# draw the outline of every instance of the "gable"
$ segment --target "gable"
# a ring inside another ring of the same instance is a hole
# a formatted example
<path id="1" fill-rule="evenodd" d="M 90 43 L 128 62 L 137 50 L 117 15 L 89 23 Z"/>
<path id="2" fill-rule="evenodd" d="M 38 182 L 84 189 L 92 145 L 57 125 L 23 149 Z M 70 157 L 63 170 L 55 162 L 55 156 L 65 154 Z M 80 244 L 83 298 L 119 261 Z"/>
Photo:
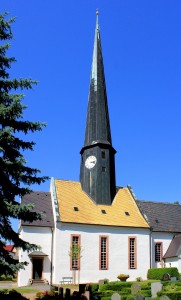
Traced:
<path id="1" fill-rule="evenodd" d="M 57 200 L 58 204 L 58 208 L 61 222 L 101 225 L 133 227 L 149 228 L 149 226 L 141 214 L 135 201 L 128 188 L 119 188 L 115 197 L 113 201 L 112 205 L 97 205 L 86 193 L 82 191 L 80 183 L 78 182 L 62 180 L 54 180 L 55 187 Z"/>

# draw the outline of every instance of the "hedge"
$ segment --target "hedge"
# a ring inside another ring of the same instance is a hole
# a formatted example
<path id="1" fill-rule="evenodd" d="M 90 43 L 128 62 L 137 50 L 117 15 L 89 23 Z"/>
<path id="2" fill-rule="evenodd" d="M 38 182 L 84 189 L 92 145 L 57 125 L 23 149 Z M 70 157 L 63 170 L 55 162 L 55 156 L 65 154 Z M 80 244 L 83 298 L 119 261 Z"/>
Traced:
<path id="1" fill-rule="evenodd" d="M 104 284 L 99 286 L 99 291 L 104 291 L 108 290 L 117 291 L 121 291 L 124 287 L 124 289 L 127 288 L 131 288 L 132 282 L 120 282 L 116 283 L 112 283 Z"/>
<path id="2" fill-rule="evenodd" d="M 148 270 L 147 277 L 149 279 L 153 279 L 162 280 L 164 274 L 166 274 L 166 273 L 170 275 L 170 277 L 174 277 L 179 278 L 179 273 L 177 268 L 172 267 L 170 268 L 152 268 Z"/>
<path id="3" fill-rule="evenodd" d="M 158 292 L 158 296 L 162 296 L 163 295 L 167 296 L 170 300 L 180 300 L 181 298 L 181 291 L 170 292 L 160 291 L 162 292 Z"/>

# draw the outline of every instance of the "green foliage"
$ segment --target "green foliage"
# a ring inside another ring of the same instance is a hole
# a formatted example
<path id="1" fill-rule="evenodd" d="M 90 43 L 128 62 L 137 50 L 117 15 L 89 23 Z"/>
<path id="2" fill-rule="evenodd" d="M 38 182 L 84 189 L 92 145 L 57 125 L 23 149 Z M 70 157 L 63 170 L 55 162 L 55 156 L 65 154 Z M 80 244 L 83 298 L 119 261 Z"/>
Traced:
<path id="1" fill-rule="evenodd" d="M 31 192 L 30 186 L 33 184 L 40 184 L 48 178 L 44 176 L 38 176 L 40 170 L 29 167 L 22 153 L 26 150 L 32 151 L 35 144 L 33 141 L 24 141 L 22 137 L 30 132 L 41 131 L 45 124 L 38 122 L 31 122 L 23 118 L 23 112 L 26 107 L 22 102 L 24 95 L 18 91 L 32 89 L 34 84 L 38 84 L 35 80 L 29 79 L 24 79 L 10 78 L 9 70 L 12 64 L 16 61 L 14 57 L 8 57 L 6 54 L 11 45 L 7 41 L 13 38 L 11 26 L 16 19 L 8 17 L 7 13 L 0 14 L 0 38 L 1 42 L 0 49 L 0 132 L 0 214 L 0 275 L 14 275 L 17 270 L 23 267 L 27 263 L 18 263 L 4 248 L 6 241 L 11 242 L 15 247 L 30 251 L 36 250 L 37 246 L 23 241 L 13 229 L 11 223 L 11 218 L 32 222 L 35 220 L 41 220 L 41 214 L 33 212 L 33 205 L 23 205 L 18 202 L 20 198 Z"/>
<path id="2" fill-rule="evenodd" d="M 0 281 L 12 281 L 13 280 L 13 276 L 9 275 L 8 276 L 2 275 L 0 277 Z"/>
<path id="3" fill-rule="evenodd" d="M 133 295 L 128 295 L 130 296 L 127 296 L 126 300 L 134 300 L 135 299 Z"/>
<path id="4" fill-rule="evenodd" d="M 82 247 L 77 244 L 72 244 L 74 245 L 70 246 L 69 256 L 73 259 L 80 259 L 81 257 L 81 251 L 82 249 L 80 248 Z"/>
<path id="5" fill-rule="evenodd" d="M 119 282 L 113 283 L 111 282 L 107 284 L 100 285 L 99 290 L 99 291 L 103 292 L 102 291 L 110 290 L 115 291 L 121 291 L 122 289 L 129 288 L 131 289 L 132 282 Z"/>
<path id="6" fill-rule="evenodd" d="M 162 280 L 164 274 L 168 273 L 171 277 L 174 277 L 179 278 L 179 273 L 177 268 L 171 267 L 169 268 L 153 268 L 148 270 L 147 277 L 149 279 L 155 279 Z"/>
<path id="7" fill-rule="evenodd" d="M 131 286 L 134 282 L 111 282 L 107 284 L 100 285 L 99 291 L 97 295 L 102 299 L 111 299 L 111 297 L 113 293 L 117 293 L 121 295 L 121 300 L 133 300 L 135 296 L 141 294 L 145 296 L 146 298 L 151 300 L 151 282 L 145 281 L 141 282 L 140 281 L 141 289 L 141 290 L 137 292 L 134 296 L 132 295 L 131 294 Z M 181 292 L 181 282 L 173 282 L 175 283 L 168 281 L 170 282 L 164 282 L 163 285 L 163 291 L 159 292 L 158 296 L 165 295 L 166 295 L 172 300 L 181 300 L 180 294 Z M 155 300 L 159 300 L 159 297 L 157 297 L 153 299 Z"/>
<path id="8" fill-rule="evenodd" d="M 139 283 L 141 287 L 141 289 L 146 290 L 150 290 L 151 288 L 151 282 L 143 281 Z"/>
<path id="9" fill-rule="evenodd" d="M 146 289 L 148 290 L 146 290 L 142 289 L 135 294 L 136 295 L 137 295 L 141 294 L 145 296 L 146 297 L 151 297 L 151 290 Z"/>
<path id="10" fill-rule="evenodd" d="M 7 289 L 3 289 L 5 290 L 1 290 L 0 293 L 0 299 L 3 300 L 28 300 L 27 298 L 23 296 L 18 292 L 16 290 L 12 290 L 8 291 Z"/>
<path id="11" fill-rule="evenodd" d="M 163 290 L 158 293 L 158 296 L 165 295 L 169 297 L 169 299 L 174 300 L 180 300 L 181 298 L 181 282 L 165 282 L 163 286 Z"/>
<path id="12" fill-rule="evenodd" d="M 97 283 L 91 283 L 87 285 L 86 288 L 88 290 L 93 292 L 91 293 L 97 292 L 99 289 L 99 284 Z"/>
<path id="13" fill-rule="evenodd" d="M 142 277 L 138 277 L 137 276 L 136 281 L 139 282 L 143 281 Z"/>
<path id="14" fill-rule="evenodd" d="M 160 292 L 158 292 L 157 295 L 160 296 L 165 295 L 171 300 L 180 300 L 181 298 L 181 291 L 168 292 L 162 291 Z"/>

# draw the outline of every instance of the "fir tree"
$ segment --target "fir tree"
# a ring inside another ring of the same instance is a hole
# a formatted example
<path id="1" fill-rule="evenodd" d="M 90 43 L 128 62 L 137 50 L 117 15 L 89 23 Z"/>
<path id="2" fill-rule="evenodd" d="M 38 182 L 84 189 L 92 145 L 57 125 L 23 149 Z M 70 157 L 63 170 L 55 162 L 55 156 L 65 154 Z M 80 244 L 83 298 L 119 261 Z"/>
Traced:
<path id="1" fill-rule="evenodd" d="M 22 102 L 24 95 L 20 92 L 25 89 L 31 89 L 37 82 L 31 79 L 24 79 L 10 78 L 9 70 L 11 66 L 17 60 L 13 57 L 7 57 L 7 52 L 10 47 L 9 41 L 13 36 L 11 26 L 15 18 L 8 18 L 8 13 L 0 14 L 0 38 L 1 42 L 0 49 L 0 274 L 14 274 L 18 269 L 23 267 L 26 263 L 18 263 L 4 248 L 7 241 L 12 243 L 15 247 L 30 251 L 37 249 L 36 245 L 28 243 L 19 238 L 19 234 L 12 229 L 11 218 L 32 222 L 34 220 L 41 220 L 41 215 L 32 211 L 33 206 L 20 204 L 18 199 L 31 192 L 30 188 L 32 184 L 40 184 L 48 178 L 44 176 L 39 176 L 39 169 L 28 167 L 22 151 L 29 150 L 33 150 L 35 143 L 32 141 L 26 141 L 19 137 L 30 132 L 41 131 L 45 123 L 26 121 L 23 117 L 23 112 L 26 107 Z"/>

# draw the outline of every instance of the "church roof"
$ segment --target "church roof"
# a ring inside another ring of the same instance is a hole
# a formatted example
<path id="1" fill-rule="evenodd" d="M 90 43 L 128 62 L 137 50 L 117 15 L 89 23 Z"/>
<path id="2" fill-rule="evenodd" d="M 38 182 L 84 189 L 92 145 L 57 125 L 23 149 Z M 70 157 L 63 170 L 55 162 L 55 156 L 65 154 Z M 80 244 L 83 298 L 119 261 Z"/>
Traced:
<path id="1" fill-rule="evenodd" d="M 97 143 L 112 144 L 111 138 L 111 134 L 109 116 L 107 99 L 106 86 L 105 80 L 103 59 L 100 32 L 98 21 L 98 11 L 96 12 L 97 16 L 95 32 L 94 44 L 91 75 L 90 81 L 89 100 L 87 115 L 84 147 L 96 144 Z"/>
<path id="2" fill-rule="evenodd" d="M 149 226 L 141 214 L 133 197 L 128 188 L 119 188 L 115 197 L 113 201 L 112 205 L 98 205 L 89 198 L 87 194 L 82 191 L 80 183 L 78 182 L 62 180 L 55 180 L 55 186 L 60 218 L 61 222 L 75 223 L 97 225 L 119 226 L 149 228 Z"/>
<path id="3" fill-rule="evenodd" d="M 140 209 L 145 217 L 148 221 L 153 231 L 155 231 L 160 232 L 158 231 L 173 232 L 177 233 L 181 232 L 181 205 L 177 204 L 146 201 L 137 200 L 137 203 Z"/>
<path id="4" fill-rule="evenodd" d="M 164 256 L 163 255 L 163 259 L 174 257 L 177 257 L 181 251 L 181 234 L 179 234 L 175 236 L 171 242 Z"/>
<path id="5" fill-rule="evenodd" d="M 20 201 L 24 204 L 28 204 L 31 203 L 35 205 L 35 206 L 33 209 L 33 211 L 40 213 L 42 213 L 42 219 L 41 221 L 39 220 L 34 221 L 31 223 L 23 221 L 21 221 L 21 225 L 28 226 L 28 225 L 33 226 L 52 227 L 54 226 L 53 213 L 51 199 L 51 194 L 48 192 L 41 192 L 37 191 L 39 192 L 33 192 L 22 197 L 22 201 Z"/>

